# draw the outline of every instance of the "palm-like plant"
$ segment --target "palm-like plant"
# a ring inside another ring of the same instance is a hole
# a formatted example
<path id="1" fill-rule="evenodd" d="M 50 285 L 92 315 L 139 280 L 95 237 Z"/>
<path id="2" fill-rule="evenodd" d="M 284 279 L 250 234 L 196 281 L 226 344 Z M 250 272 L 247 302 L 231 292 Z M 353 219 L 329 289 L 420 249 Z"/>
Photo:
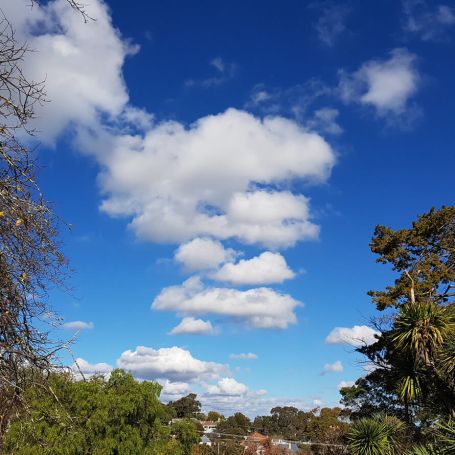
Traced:
<path id="1" fill-rule="evenodd" d="M 441 447 L 441 453 L 449 455 L 450 454 L 455 454 L 455 420 L 451 419 L 449 421 L 442 423 L 438 423 L 438 428 L 436 434 L 436 438 Z"/>
<path id="2" fill-rule="evenodd" d="M 404 402 L 409 402 L 422 395 L 422 387 L 421 378 L 428 378 L 428 374 L 435 375 L 447 383 L 447 373 L 452 375 L 455 370 L 455 346 L 452 342 L 455 332 L 455 318 L 451 308 L 439 305 L 431 300 L 416 301 L 414 298 L 401 308 L 399 313 L 395 320 L 393 329 L 389 334 L 395 357 L 399 360 L 398 365 L 406 366 L 398 385 L 400 396 Z"/>
<path id="3" fill-rule="evenodd" d="M 348 436 L 350 449 L 353 455 L 396 455 L 403 453 L 401 441 L 405 428 L 404 423 L 395 417 L 386 416 L 382 416 L 376 419 L 370 418 L 360 419 L 354 423 Z"/>
<path id="4" fill-rule="evenodd" d="M 408 452 L 407 451 L 407 455 L 442 455 L 442 453 L 439 449 L 435 448 L 432 444 L 427 446 L 417 446 L 413 448 Z"/>
<path id="5" fill-rule="evenodd" d="M 392 333 L 392 340 L 397 349 L 411 356 L 417 365 L 418 364 L 427 366 L 431 364 L 442 346 L 447 333 L 455 330 L 455 322 L 445 307 L 439 306 L 430 300 L 418 302 L 411 302 L 403 306 L 394 323 L 394 329 Z"/>

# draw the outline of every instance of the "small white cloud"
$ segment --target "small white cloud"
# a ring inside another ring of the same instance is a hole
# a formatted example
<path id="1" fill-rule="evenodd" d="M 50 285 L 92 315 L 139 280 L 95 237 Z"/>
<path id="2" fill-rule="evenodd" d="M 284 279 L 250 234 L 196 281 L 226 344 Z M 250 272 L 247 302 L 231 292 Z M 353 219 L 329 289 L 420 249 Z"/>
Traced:
<path id="1" fill-rule="evenodd" d="M 418 36 L 424 41 L 436 41 L 444 39 L 446 32 L 455 25 L 455 9 L 451 6 L 443 4 L 434 4 L 434 2 L 429 3 L 424 0 L 403 0 L 402 3 L 404 16 L 403 19 L 403 30 L 408 33 L 414 34 Z"/>
<path id="2" fill-rule="evenodd" d="M 319 399 L 313 399 L 313 402 L 312 400 L 313 405 L 317 407 L 321 407 L 322 403 L 323 402 Z"/>
<path id="3" fill-rule="evenodd" d="M 229 63 L 220 57 L 216 57 L 209 62 L 210 66 L 214 68 L 218 74 L 215 76 L 209 77 L 202 79 L 189 79 L 185 81 L 184 85 L 187 87 L 195 87 L 210 88 L 220 86 L 226 83 L 235 76 L 236 71 L 237 67 L 235 63 Z"/>
<path id="4" fill-rule="evenodd" d="M 377 341 L 377 337 L 381 333 L 365 325 L 361 326 L 356 325 L 350 328 L 344 327 L 335 327 L 326 338 L 326 343 L 331 344 L 347 344 L 356 347 L 373 344 Z"/>
<path id="5" fill-rule="evenodd" d="M 217 57 L 212 60 L 211 59 L 210 65 L 217 69 L 220 73 L 224 73 L 226 69 L 226 64 L 221 57 Z"/>
<path id="6" fill-rule="evenodd" d="M 337 123 L 337 119 L 339 115 L 339 110 L 332 108 L 320 108 L 315 111 L 312 118 L 306 123 L 307 127 L 312 130 L 327 134 L 336 135 L 342 134 L 343 130 L 339 124 Z"/>
<path id="7" fill-rule="evenodd" d="M 191 389 L 189 384 L 184 382 L 172 382 L 168 380 L 161 380 L 160 383 L 163 386 L 160 398 L 166 400 L 172 400 L 177 399 L 189 393 Z"/>
<path id="8" fill-rule="evenodd" d="M 333 3 L 325 5 L 315 27 L 319 39 L 325 46 L 332 47 L 337 39 L 346 29 L 346 21 L 351 10 L 348 6 L 337 3 Z"/>
<path id="9" fill-rule="evenodd" d="M 258 328 L 279 328 L 284 329 L 298 321 L 294 312 L 299 303 L 289 295 L 279 293 L 269 288 L 255 288 L 244 291 L 228 288 L 205 287 L 199 277 L 192 277 L 179 286 L 173 286 L 163 289 L 159 295 L 155 298 L 152 304 L 152 310 L 173 311 L 186 315 L 200 315 L 213 314 L 233 318 L 246 323 L 249 327 Z"/>
<path id="10" fill-rule="evenodd" d="M 254 360 L 258 358 L 257 354 L 253 353 L 249 352 L 251 353 L 229 354 L 231 355 L 229 357 L 233 360 Z"/>
<path id="11" fill-rule="evenodd" d="M 92 364 L 88 362 L 82 358 L 77 358 L 74 363 L 70 368 L 74 376 L 78 380 L 85 378 L 89 378 L 94 375 L 102 375 L 108 378 L 113 369 L 112 366 L 106 363 L 100 363 Z"/>
<path id="12" fill-rule="evenodd" d="M 190 272 L 212 269 L 216 268 L 221 264 L 233 260 L 236 254 L 234 250 L 230 249 L 225 249 L 223 245 L 218 241 L 207 238 L 196 238 L 192 240 L 179 246 L 179 247 L 175 253 L 175 260 L 184 265 L 185 269 Z"/>
<path id="13" fill-rule="evenodd" d="M 328 373 L 336 373 L 341 372 L 343 371 L 343 367 L 342 362 L 338 360 L 338 361 L 335 362 L 331 364 L 325 364 L 322 370 L 321 375 L 324 375 Z"/>
<path id="14" fill-rule="evenodd" d="M 206 380 L 215 379 L 228 369 L 226 366 L 215 362 L 207 362 L 194 358 L 188 350 L 177 347 L 154 349 L 150 347 L 138 346 L 134 351 L 130 350 L 123 352 L 117 362 L 118 367 L 130 372 L 138 378 L 148 380 L 167 379 L 172 382 L 189 382 L 197 380 L 201 381 Z"/>
<path id="15" fill-rule="evenodd" d="M 235 396 L 243 395 L 248 391 L 248 387 L 245 385 L 236 381 L 234 378 L 223 378 L 218 381 L 217 385 L 209 385 L 207 388 L 207 393 L 210 395 Z"/>
<path id="16" fill-rule="evenodd" d="M 415 66 L 416 56 L 405 49 L 393 49 L 389 60 L 372 60 L 365 63 L 356 72 L 349 74 L 341 70 L 339 88 L 342 99 L 346 102 L 354 102 L 366 106 L 373 106 L 379 116 L 402 115 L 407 110 L 409 101 L 416 92 L 420 81 L 420 76 Z"/>
<path id="17" fill-rule="evenodd" d="M 355 383 L 355 381 L 346 381 L 342 380 L 337 386 L 338 390 L 342 390 L 340 389 L 347 387 L 352 387 Z"/>
<path id="18" fill-rule="evenodd" d="M 224 264 L 222 268 L 209 276 L 216 280 L 229 282 L 238 285 L 244 285 L 248 284 L 255 285 L 259 285 L 277 283 L 281 283 L 286 280 L 294 278 L 295 274 L 288 266 L 284 257 L 280 253 L 264 252 L 258 256 L 250 259 L 241 259 L 237 264 L 230 263 Z"/>
<path id="19" fill-rule="evenodd" d="M 201 335 L 213 335 L 214 331 L 213 327 L 210 321 L 205 321 L 201 319 L 196 319 L 192 317 L 185 317 L 180 323 L 169 332 L 169 334 L 174 335 L 182 334 Z"/>
<path id="20" fill-rule="evenodd" d="M 75 321 L 71 321 L 63 324 L 62 327 L 67 330 L 79 330 L 92 329 L 95 327 L 94 326 L 93 322 Z"/>

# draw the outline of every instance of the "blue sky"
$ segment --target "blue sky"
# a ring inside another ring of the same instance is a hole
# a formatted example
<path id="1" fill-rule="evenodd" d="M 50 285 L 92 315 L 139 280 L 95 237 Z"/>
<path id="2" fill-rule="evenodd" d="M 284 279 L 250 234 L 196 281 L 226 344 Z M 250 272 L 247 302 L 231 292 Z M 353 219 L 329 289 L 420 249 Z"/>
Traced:
<path id="1" fill-rule="evenodd" d="M 455 4 L 420 0 L 327 2 L 271 1 L 132 2 L 89 0 L 87 10 L 97 21 L 86 24 L 61 0 L 51 1 L 44 7 L 29 9 L 27 1 L 1 0 L 2 9 L 25 40 L 36 50 L 24 63 L 27 73 L 38 81 L 45 76 L 50 103 L 38 108 L 40 178 L 43 191 L 69 229 L 62 226 L 63 247 L 75 271 L 69 282 L 72 292 L 52 291 L 51 303 L 67 324 L 57 334 L 64 339 L 80 328 L 72 351 L 86 375 L 121 365 L 139 378 L 159 380 L 164 386 L 163 399 L 174 399 L 194 389 L 207 408 L 263 414 L 276 404 L 334 405 L 339 401 L 338 386 L 365 373 L 353 346 L 373 340 L 370 319 L 376 312 L 365 292 L 385 286 L 394 275 L 376 262 L 368 247 L 376 223 L 402 228 L 427 209 L 453 203 L 454 117 L 453 65 L 455 29 Z"/>

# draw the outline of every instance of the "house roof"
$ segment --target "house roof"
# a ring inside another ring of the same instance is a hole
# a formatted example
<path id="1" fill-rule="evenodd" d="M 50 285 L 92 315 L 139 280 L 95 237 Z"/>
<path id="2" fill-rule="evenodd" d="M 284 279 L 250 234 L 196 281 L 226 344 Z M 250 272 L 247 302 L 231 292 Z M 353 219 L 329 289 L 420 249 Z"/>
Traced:
<path id="1" fill-rule="evenodd" d="M 268 438 L 267 436 L 257 432 L 255 432 L 247 436 L 246 440 L 249 442 L 261 443 L 267 440 Z"/>

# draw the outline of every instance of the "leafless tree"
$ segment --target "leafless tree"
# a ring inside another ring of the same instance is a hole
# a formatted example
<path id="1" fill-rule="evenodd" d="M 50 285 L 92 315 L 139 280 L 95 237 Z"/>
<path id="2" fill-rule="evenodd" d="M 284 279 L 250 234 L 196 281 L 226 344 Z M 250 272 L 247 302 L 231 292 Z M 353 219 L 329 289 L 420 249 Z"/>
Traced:
<path id="1" fill-rule="evenodd" d="M 51 206 L 45 201 L 36 182 L 36 164 L 34 158 L 34 151 L 23 145 L 18 137 L 34 133 L 29 127 L 36 105 L 46 102 L 44 82 L 27 80 L 21 67 L 29 51 L 25 44 L 17 41 L 13 28 L 6 17 L 0 17 L 0 446 L 10 420 L 26 406 L 21 392 L 29 385 L 32 378 L 42 385 L 47 374 L 56 367 L 56 353 L 66 345 L 62 342 L 53 341 L 49 335 L 49 328 L 58 321 L 50 309 L 48 291 L 53 286 L 61 286 L 68 271 L 67 262 L 59 248 L 57 222 Z M 85 20 L 89 18 L 81 4 L 73 0 L 67 0 L 71 7 L 80 12 Z"/>

